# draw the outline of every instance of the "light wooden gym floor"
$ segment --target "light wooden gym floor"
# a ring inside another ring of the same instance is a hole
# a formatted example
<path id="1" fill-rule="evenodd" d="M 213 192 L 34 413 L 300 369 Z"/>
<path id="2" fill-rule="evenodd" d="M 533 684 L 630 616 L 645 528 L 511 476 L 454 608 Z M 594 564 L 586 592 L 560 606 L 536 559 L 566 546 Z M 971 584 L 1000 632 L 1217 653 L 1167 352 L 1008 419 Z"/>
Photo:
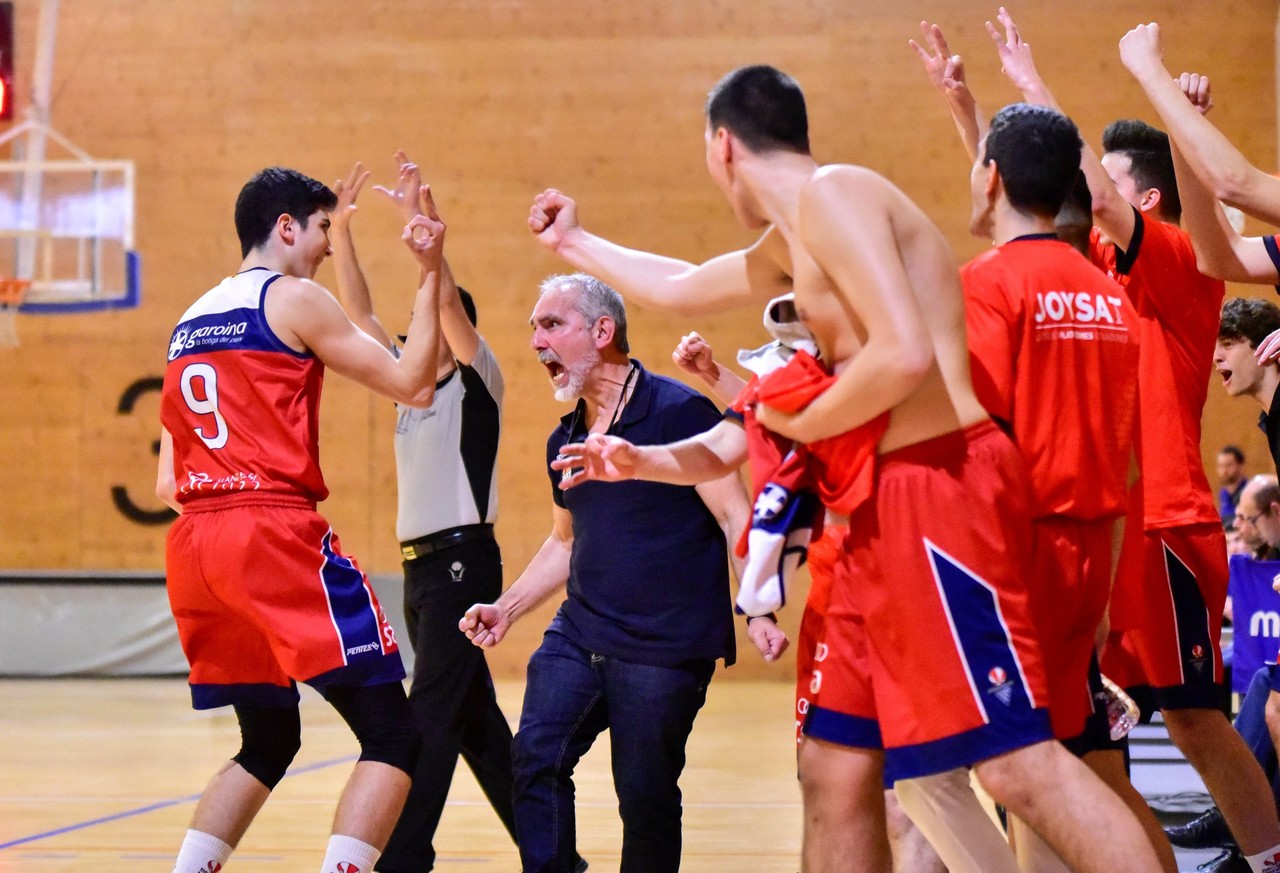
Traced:
<path id="1" fill-rule="evenodd" d="M 113 680 L 0 680 L 0 873 L 118 873 L 169 869 L 203 784 L 239 745 L 231 710 L 198 713 L 190 709 L 186 683 L 179 679 Z M 795 773 L 791 684 L 786 682 L 734 682 L 717 675 L 690 739 L 684 780 L 684 870 L 693 873 L 747 873 L 798 870 L 801 816 Z M 303 750 L 227 866 L 234 871 L 318 871 L 335 803 L 357 753 L 355 742 L 337 716 L 319 697 L 303 689 Z M 437 870 L 476 873 L 511 873 L 519 868 L 518 856 L 465 766 L 460 763 L 437 837 Z M 605 735 L 577 768 L 579 848 L 595 873 L 618 871 L 621 834 L 610 775 L 608 743 Z M 521 684 L 499 683 L 499 700 L 513 722 L 520 706 Z"/>

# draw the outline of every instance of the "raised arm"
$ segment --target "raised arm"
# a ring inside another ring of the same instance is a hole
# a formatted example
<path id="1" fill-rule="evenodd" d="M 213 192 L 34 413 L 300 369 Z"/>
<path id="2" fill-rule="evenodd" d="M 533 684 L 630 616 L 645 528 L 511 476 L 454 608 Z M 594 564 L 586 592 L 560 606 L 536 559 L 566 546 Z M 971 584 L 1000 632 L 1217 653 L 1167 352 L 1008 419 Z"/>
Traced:
<path id="1" fill-rule="evenodd" d="M 716 399 L 726 406 L 731 405 L 747 384 L 742 377 L 723 367 L 714 359 L 713 350 L 703 337 L 695 331 L 683 336 L 672 355 L 673 362 L 687 373 L 698 377 L 710 388 Z"/>
<path id="2" fill-rule="evenodd" d="M 404 405 L 429 407 L 434 395 L 439 330 L 437 319 L 413 319 L 404 348 L 399 358 L 350 321 L 332 294 L 311 280 L 283 276 L 273 284 L 265 302 L 268 320 L 282 341 L 314 352 L 328 367 Z M 427 215 L 418 215 L 405 228 L 403 238 L 426 276 L 415 296 L 415 310 L 434 311 L 438 305 L 445 226 L 440 220 L 427 187 L 421 190 Z"/>
<path id="3" fill-rule="evenodd" d="M 627 298 L 643 306 L 693 315 L 714 312 L 756 301 L 763 302 L 790 290 L 789 256 L 779 234 L 771 227 L 748 249 L 721 255 L 700 265 L 624 247 L 587 232 L 578 223 L 575 201 L 557 190 L 550 188 L 535 197 L 527 224 L 539 243 L 579 270 L 600 278 Z"/>
<path id="4" fill-rule="evenodd" d="M 572 515 L 566 509 L 553 505 L 553 530 L 518 579 L 493 604 L 476 604 L 469 608 L 459 622 L 459 628 L 476 646 L 491 647 L 501 642 L 512 624 L 522 616 L 538 606 L 568 582 L 573 541 Z"/>
<path id="5" fill-rule="evenodd" d="M 1146 93 L 1171 137 L 1181 151 L 1187 164 L 1207 186 L 1215 198 L 1275 225 L 1280 225 L 1280 180 L 1254 167 L 1233 144 L 1189 103 L 1163 63 L 1158 24 L 1139 25 L 1120 41 L 1121 60 Z"/>
<path id="6" fill-rule="evenodd" d="M 1122 250 L 1127 249 L 1132 239 L 1136 220 L 1132 206 L 1124 198 L 1102 164 L 1097 154 L 1086 141 L 1082 153 L 1081 165 L 1092 197 L 1092 210 L 1095 224 Z M 1003 35 L 989 20 L 985 25 L 995 45 L 1003 70 L 1028 103 L 1048 106 L 1059 111 L 1063 111 L 1039 74 L 1032 59 L 1030 44 L 1023 41 L 1017 26 L 1005 8 L 1000 7 L 997 19 L 1006 31 Z"/>
<path id="7" fill-rule="evenodd" d="M 588 481 L 619 481 L 639 479 L 682 485 L 697 485 L 733 474 L 747 460 L 747 442 L 743 427 L 735 422 L 725 420 L 701 434 L 672 444 L 637 446 L 620 437 L 593 433 L 584 443 L 568 444 L 561 448 L 559 458 L 551 463 L 552 468 L 567 474 L 560 486 L 564 491 Z"/>
<path id="8" fill-rule="evenodd" d="M 921 21 L 920 26 L 926 48 L 912 38 L 908 43 L 920 58 L 930 83 L 946 101 L 953 120 L 971 162 L 977 159 L 979 145 L 989 126 L 989 122 L 981 110 L 968 86 L 961 55 L 953 54 L 939 25 Z"/>
<path id="9" fill-rule="evenodd" d="M 452 271 L 447 260 L 443 259 L 442 268 L 439 314 L 441 332 L 455 359 L 466 365 L 471 365 L 478 351 L 480 336 L 465 312 Z M 419 166 L 410 160 L 402 148 L 393 153 L 397 168 L 397 181 L 390 187 L 378 185 L 373 188 L 401 213 L 404 222 L 410 221 L 422 208 L 418 194 L 421 188 L 421 176 Z"/>
<path id="10" fill-rule="evenodd" d="M 1262 237 L 1244 238 L 1232 227 L 1220 203 L 1207 186 L 1204 180 L 1189 164 L 1176 139 L 1171 139 L 1171 148 L 1182 208 L 1182 225 L 1191 239 L 1199 270 L 1207 275 L 1224 280 L 1274 285 L 1280 278 L 1276 265 L 1272 262 Z M 1207 113 L 1212 105 L 1209 78 L 1184 72 L 1176 82 L 1188 105 L 1200 113 Z"/>
<path id="11" fill-rule="evenodd" d="M 366 280 L 358 262 L 351 229 L 351 222 L 357 210 L 356 200 L 370 173 L 357 161 L 346 181 L 338 180 L 333 187 L 339 201 L 331 214 L 330 240 L 333 252 L 337 294 L 343 309 L 352 322 L 384 347 L 391 348 L 392 340 L 376 315 Z"/>

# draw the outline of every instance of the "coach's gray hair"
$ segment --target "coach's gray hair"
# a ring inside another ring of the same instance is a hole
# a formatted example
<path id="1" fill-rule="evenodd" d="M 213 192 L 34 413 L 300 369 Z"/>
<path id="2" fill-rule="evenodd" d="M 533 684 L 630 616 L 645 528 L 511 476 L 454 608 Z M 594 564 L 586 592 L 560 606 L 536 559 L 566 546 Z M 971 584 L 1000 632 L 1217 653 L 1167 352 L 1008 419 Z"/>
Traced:
<path id="1" fill-rule="evenodd" d="M 558 293 L 572 290 L 577 292 L 574 307 L 584 318 L 588 324 L 593 324 L 602 316 L 607 316 L 615 323 L 613 346 L 624 355 L 629 353 L 626 312 L 623 300 L 620 294 L 602 281 L 585 273 L 551 275 L 540 284 L 540 296 L 550 293 Z"/>

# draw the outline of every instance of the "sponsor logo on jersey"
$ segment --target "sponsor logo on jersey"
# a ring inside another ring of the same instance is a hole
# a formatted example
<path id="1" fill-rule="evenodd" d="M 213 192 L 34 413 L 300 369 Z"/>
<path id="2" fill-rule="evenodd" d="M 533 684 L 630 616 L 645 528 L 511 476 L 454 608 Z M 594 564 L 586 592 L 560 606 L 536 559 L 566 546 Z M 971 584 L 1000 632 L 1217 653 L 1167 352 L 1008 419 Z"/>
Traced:
<path id="1" fill-rule="evenodd" d="M 184 352 L 194 350 L 201 347 L 215 348 L 238 344 L 243 340 L 249 328 L 248 320 L 242 320 L 196 326 L 191 322 L 182 324 L 175 330 L 169 347 L 168 360 L 172 361 Z"/>
<path id="2" fill-rule="evenodd" d="M 381 643 L 377 642 L 369 643 L 347 648 L 345 653 L 349 656 L 372 651 L 381 651 Z"/>
<path id="3" fill-rule="evenodd" d="M 1084 292 L 1051 291 L 1038 293 L 1034 319 L 1037 324 L 1105 325 L 1124 327 L 1122 297 Z"/>
<path id="4" fill-rule="evenodd" d="M 259 490 L 261 486 L 261 482 L 257 473 L 248 473 L 240 471 L 215 478 L 206 472 L 187 470 L 188 481 L 179 488 L 179 493 L 184 494 L 194 492 L 216 490 L 232 491 Z"/>

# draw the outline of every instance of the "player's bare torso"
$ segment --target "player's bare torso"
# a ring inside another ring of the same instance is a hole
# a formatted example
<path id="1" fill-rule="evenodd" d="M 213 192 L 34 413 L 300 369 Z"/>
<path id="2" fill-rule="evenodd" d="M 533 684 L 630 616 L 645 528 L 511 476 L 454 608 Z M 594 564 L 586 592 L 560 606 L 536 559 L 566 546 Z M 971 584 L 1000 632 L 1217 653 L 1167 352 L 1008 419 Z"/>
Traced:
<path id="1" fill-rule="evenodd" d="M 874 257 L 893 258 L 900 263 L 926 328 L 919 341 L 932 344 L 935 361 L 914 391 L 892 411 L 890 426 L 879 446 L 882 453 L 962 428 L 987 417 L 972 391 L 965 335 L 963 301 L 956 266 L 947 242 L 923 212 L 887 180 L 857 167 L 828 167 L 823 176 L 847 171 L 858 174 L 857 185 L 869 194 L 857 211 L 880 210 L 887 213 L 896 247 L 874 253 Z M 808 252 L 794 230 L 786 240 L 787 267 L 792 275 L 799 314 L 814 336 L 824 359 L 837 375 L 861 349 L 868 335 L 856 309 L 867 294 L 882 293 L 870 288 L 839 289 Z M 815 178 L 809 185 L 827 183 L 827 178 Z"/>

